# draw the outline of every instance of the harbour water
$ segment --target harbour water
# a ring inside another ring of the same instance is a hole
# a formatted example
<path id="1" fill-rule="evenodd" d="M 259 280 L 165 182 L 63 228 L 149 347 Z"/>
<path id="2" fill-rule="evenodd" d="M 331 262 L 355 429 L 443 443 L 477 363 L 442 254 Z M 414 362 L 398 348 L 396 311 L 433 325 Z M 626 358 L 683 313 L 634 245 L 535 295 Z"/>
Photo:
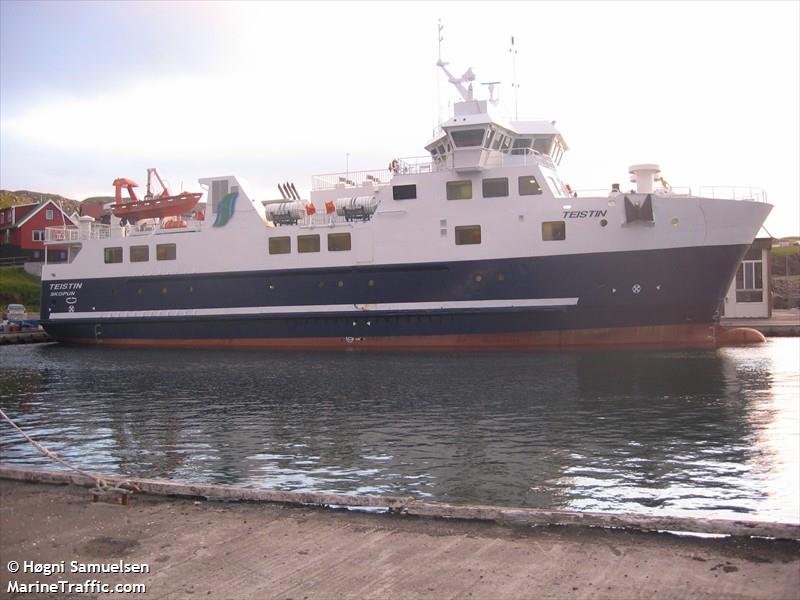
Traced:
<path id="1" fill-rule="evenodd" d="M 800 522 L 800 338 L 773 338 L 762 346 L 711 351 L 488 353 L 340 353 L 126 349 L 61 346 L 57 344 L 0 347 L 0 406 L 27 432 L 73 464 L 99 473 L 287 489 L 413 496 L 457 503 L 481 503 L 533 507 Z M 0 423 L 0 462 L 7 465 L 57 468 L 5 424 Z"/>

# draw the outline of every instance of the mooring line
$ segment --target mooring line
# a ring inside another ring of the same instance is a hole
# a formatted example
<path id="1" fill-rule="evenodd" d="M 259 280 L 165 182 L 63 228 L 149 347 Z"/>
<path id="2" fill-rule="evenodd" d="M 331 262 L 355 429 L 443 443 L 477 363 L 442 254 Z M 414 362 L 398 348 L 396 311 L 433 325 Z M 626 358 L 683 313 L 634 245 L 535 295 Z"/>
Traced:
<path id="1" fill-rule="evenodd" d="M 95 482 L 95 488 L 89 491 L 95 495 L 104 494 L 120 494 L 127 495 L 133 492 L 138 492 L 139 489 L 137 485 L 129 481 L 124 481 L 118 482 L 113 485 L 109 484 L 103 477 L 96 476 L 77 467 L 69 463 L 63 459 L 55 452 L 47 448 L 31 437 L 22 429 L 0 408 L 0 415 L 7 422 L 42 454 L 48 458 L 55 461 L 66 467 Z"/>

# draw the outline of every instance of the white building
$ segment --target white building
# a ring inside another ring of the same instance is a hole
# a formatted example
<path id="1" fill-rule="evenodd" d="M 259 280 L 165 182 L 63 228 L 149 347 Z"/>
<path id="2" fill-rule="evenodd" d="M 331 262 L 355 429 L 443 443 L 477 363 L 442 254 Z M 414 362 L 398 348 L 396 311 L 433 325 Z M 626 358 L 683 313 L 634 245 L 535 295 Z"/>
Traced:
<path id="1" fill-rule="evenodd" d="M 725 296 L 723 307 L 722 316 L 726 318 L 770 318 L 772 311 L 770 271 L 770 250 L 772 246 L 772 238 L 756 238 L 741 262 Z"/>

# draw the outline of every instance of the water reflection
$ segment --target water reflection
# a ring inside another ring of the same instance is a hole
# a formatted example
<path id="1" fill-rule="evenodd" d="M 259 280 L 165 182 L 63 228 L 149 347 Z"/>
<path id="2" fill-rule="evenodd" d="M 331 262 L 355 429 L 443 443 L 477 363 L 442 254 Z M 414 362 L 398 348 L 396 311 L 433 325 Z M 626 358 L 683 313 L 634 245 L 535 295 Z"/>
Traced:
<path id="1" fill-rule="evenodd" d="M 0 405 L 39 439 L 77 465 L 107 473 L 354 493 L 407 494 L 449 501 L 672 514 L 742 515 L 800 521 L 796 494 L 779 490 L 799 468 L 796 370 L 774 369 L 775 356 L 799 355 L 797 339 L 776 341 L 756 349 L 697 352 L 377 354 L 179 351 L 64 347 L 56 345 L 1 348 Z M 5 426 L 0 429 L 0 447 L 4 464 L 49 465 Z"/>

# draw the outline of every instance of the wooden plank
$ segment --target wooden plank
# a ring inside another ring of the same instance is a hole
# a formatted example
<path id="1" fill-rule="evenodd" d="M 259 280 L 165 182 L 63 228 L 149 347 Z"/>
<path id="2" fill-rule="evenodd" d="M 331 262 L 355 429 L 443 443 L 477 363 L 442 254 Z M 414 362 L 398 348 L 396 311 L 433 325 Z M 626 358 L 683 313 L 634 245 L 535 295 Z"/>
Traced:
<path id="1" fill-rule="evenodd" d="M 308 506 L 334 506 L 358 508 L 386 508 L 395 513 L 430 518 L 440 518 L 497 522 L 503 524 L 534 526 L 564 526 L 632 529 L 648 531 L 670 531 L 800 540 L 800 524 L 741 520 L 693 518 L 613 513 L 604 513 L 505 507 L 481 505 L 460 505 L 418 500 L 408 497 L 353 495 L 313 492 L 286 491 L 226 485 L 184 483 L 162 480 L 132 479 L 102 476 L 109 483 L 132 482 L 142 493 L 160 496 L 202 498 L 213 500 L 263 502 Z M 13 467 L 0 465 L 0 478 L 18 481 L 93 487 L 94 481 L 76 473 Z"/>

